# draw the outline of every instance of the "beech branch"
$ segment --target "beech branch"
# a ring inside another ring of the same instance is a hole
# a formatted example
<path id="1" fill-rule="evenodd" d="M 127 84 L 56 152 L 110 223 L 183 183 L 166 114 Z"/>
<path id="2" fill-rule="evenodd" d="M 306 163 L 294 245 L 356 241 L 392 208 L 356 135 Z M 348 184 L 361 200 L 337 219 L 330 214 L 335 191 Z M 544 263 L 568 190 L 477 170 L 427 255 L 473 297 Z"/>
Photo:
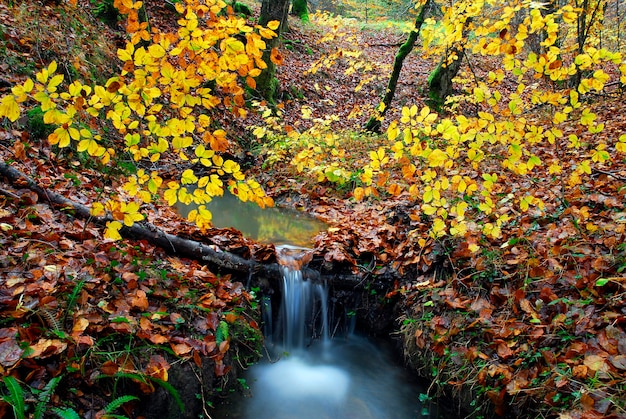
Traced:
<path id="1" fill-rule="evenodd" d="M 138 222 L 129 227 L 125 226 L 119 231 L 122 236 L 130 239 L 145 240 L 171 254 L 182 256 L 207 263 L 228 271 L 260 275 L 275 279 L 282 279 L 282 273 L 280 267 L 277 263 L 261 263 L 221 250 L 215 246 L 177 236 L 166 232 L 149 222 Z M 64 212 L 68 212 L 75 217 L 103 226 L 108 222 L 113 220 L 110 216 L 102 217 L 96 217 L 91 214 L 89 207 L 73 201 L 40 186 L 31 178 L 0 160 L 0 176 L 5 177 L 13 186 L 26 187 L 36 193 L 41 200 L 49 202 L 52 207 L 60 207 Z M 318 271 L 308 268 L 302 268 L 302 274 L 305 279 L 314 281 L 329 280 L 341 288 L 357 287 L 363 279 L 359 275 L 335 277 L 322 278 Z"/>

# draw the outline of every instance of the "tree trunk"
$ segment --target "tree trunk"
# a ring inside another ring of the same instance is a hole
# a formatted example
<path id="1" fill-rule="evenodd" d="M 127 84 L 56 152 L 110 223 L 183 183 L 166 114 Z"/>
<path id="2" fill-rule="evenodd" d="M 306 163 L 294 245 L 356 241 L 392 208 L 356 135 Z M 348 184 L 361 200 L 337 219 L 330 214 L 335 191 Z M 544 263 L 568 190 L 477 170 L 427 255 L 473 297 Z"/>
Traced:
<path id="1" fill-rule="evenodd" d="M 302 22 L 309 22 L 308 8 L 308 4 L 307 0 L 292 0 L 292 8 L 291 13 L 299 18 Z"/>
<path id="2" fill-rule="evenodd" d="M 577 0 L 576 4 L 577 8 L 581 10 L 577 20 L 577 55 L 583 54 L 585 45 L 592 27 L 596 21 L 603 13 L 605 5 L 605 1 L 599 1 L 594 5 L 590 4 L 590 0 L 585 0 L 578 2 Z M 575 89 L 577 89 L 583 77 L 583 70 L 577 67 L 577 70 L 570 81 L 570 86 Z"/>
<path id="3" fill-rule="evenodd" d="M 272 50 L 278 46 L 280 34 L 288 30 L 287 20 L 290 0 L 263 0 L 259 20 L 259 25 L 266 26 L 271 21 L 277 21 L 281 22 L 276 32 L 278 36 L 266 41 L 266 48 L 262 58 L 267 66 L 256 79 L 256 87 L 257 91 L 260 95 L 271 103 L 275 103 L 276 95 L 278 88 L 278 81 L 275 76 L 276 66 L 270 59 Z"/>
<path id="4" fill-rule="evenodd" d="M 463 35 L 463 39 L 447 50 L 445 55 L 435 69 L 430 75 L 428 79 L 429 97 L 426 102 L 428 106 L 439 112 L 443 109 L 447 97 L 453 93 L 453 80 L 458 73 L 465 53 L 465 40 L 467 36 L 467 29 L 473 19 L 469 18 L 464 22 Z M 456 57 L 450 62 L 451 57 Z"/>
<path id="5" fill-rule="evenodd" d="M 427 0 L 422 6 L 415 22 L 414 28 L 410 33 L 406 41 L 401 45 L 397 54 L 394 60 L 394 64 L 391 76 L 389 80 L 385 94 L 382 101 L 383 107 L 377 111 L 377 114 L 371 117 L 365 126 L 365 130 L 372 132 L 380 132 L 381 124 L 383 118 L 393 99 L 404 60 L 412 50 L 417 39 L 431 3 L 431 0 Z"/>
<path id="6" fill-rule="evenodd" d="M 456 45 L 449 50 L 448 54 L 443 58 L 435 69 L 430 75 L 428 80 L 429 92 L 429 97 L 426 102 L 428 106 L 438 111 L 442 110 L 447 98 L 453 91 L 453 79 L 458 74 L 465 51 L 463 45 Z M 448 57 L 456 55 L 456 59 L 450 63 L 447 63 Z"/>
<path id="7" fill-rule="evenodd" d="M 546 30 L 543 30 L 533 34 L 529 34 L 528 44 L 529 44 L 532 51 L 538 55 L 542 54 L 546 51 L 545 47 L 540 44 L 548 38 Z M 558 7 L 556 0 L 551 0 L 544 3 L 543 7 L 539 9 L 542 17 L 555 13 Z"/>

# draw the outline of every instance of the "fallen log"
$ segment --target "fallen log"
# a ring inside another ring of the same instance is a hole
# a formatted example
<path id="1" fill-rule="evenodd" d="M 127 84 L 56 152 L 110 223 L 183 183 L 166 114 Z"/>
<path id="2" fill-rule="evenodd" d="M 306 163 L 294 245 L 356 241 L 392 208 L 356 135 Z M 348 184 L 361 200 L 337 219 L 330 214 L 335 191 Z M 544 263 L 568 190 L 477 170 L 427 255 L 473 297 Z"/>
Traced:
<path id="1" fill-rule="evenodd" d="M 207 263 L 225 271 L 258 275 L 277 280 L 282 279 L 282 272 L 278 263 L 263 263 L 242 257 L 220 249 L 216 246 L 177 236 L 166 232 L 149 222 L 138 222 L 129 227 L 125 226 L 119 231 L 122 236 L 130 239 L 143 240 L 161 248 L 170 254 L 186 257 Z M 6 178 L 12 186 L 26 187 L 38 195 L 39 199 L 49 202 L 52 207 L 61 207 L 67 213 L 69 209 L 74 217 L 89 221 L 102 227 L 108 222 L 113 220 L 110 216 L 96 217 L 91 214 L 89 207 L 71 200 L 61 195 L 40 186 L 31 178 L 0 160 L 0 175 Z M 315 281 L 327 281 L 337 288 L 360 288 L 363 284 L 363 278 L 359 275 L 322 275 L 316 270 L 305 267 L 301 270 L 305 279 Z"/>

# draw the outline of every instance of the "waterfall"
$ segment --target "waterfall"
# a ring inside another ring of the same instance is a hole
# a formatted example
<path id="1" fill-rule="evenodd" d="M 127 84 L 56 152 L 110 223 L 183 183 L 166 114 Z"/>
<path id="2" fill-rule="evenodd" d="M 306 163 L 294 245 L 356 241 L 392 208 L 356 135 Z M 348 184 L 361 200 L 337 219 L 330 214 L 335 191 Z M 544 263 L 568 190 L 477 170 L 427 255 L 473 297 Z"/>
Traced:
<path id="1" fill-rule="evenodd" d="M 307 249 L 290 246 L 279 246 L 277 252 L 281 265 L 282 279 L 280 312 L 274 326 L 266 324 L 266 337 L 275 344 L 281 343 L 283 351 L 288 352 L 303 349 L 310 344 L 312 340 L 318 338 L 325 342 L 329 340 L 328 311 L 328 288 L 323 284 L 304 281 L 301 270 L 311 251 Z M 271 304 L 264 304 L 264 318 L 266 322 L 272 322 Z"/>
<path id="2" fill-rule="evenodd" d="M 312 258 L 312 250 L 289 246 L 277 246 L 277 256 L 281 266 L 282 280 L 275 295 L 262 297 L 263 318 L 268 358 L 250 368 L 246 375 L 249 385 L 250 397 L 242 397 L 212 417 L 219 418 L 269 419 L 284 418 L 311 419 L 344 419 L 348 418 L 371 419 L 411 419 L 424 417 L 418 396 L 423 390 L 417 389 L 384 349 L 357 335 L 335 336 L 329 327 L 328 287 L 324 284 L 303 279 L 302 269 Z M 348 316 L 348 330 L 354 328 L 354 316 Z M 238 407 L 242 412 L 234 411 Z"/>

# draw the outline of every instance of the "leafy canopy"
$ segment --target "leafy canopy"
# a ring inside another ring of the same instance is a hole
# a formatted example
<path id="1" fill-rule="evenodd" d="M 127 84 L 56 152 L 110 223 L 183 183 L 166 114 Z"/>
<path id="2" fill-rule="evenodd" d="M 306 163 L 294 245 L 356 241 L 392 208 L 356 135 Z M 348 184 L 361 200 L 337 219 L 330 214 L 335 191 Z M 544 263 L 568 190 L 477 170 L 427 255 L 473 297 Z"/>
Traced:
<path id="1" fill-rule="evenodd" d="M 180 16 L 177 33 L 164 33 L 155 29 L 148 33 L 146 23 L 141 23 L 138 14 L 143 2 L 129 0 L 115 0 L 115 5 L 127 18 L 126 24 L 129 40 L 117 54 L 123 65 L 122 72 L 102 85 L 89 86 L 76 80 L 60 91 L 65 76 L 57 74 L 57 63 L 53 62 L 30 79 L 15 87 L 0 101 L 0 116 L 14 122 L 20 117 L 24 105 L 39 104 L 44 114 L 43 121 L 56 127 L 47 140 L 60 149 L 72 147 L 107 166 L 114 166 L 124 159 L 129 159 L 138 170 L 127 176 L 122 186 L 103 202 L 93 204 L 92 213 L 97 216 L 109 215 L 112 219 L 107 225 L 105 236 L 112 239 L 120 239 L 119 229 L 145 219 L 143 208 L 161 195 L 169 205 L 193 202 L 201 206 L 189 214 L 189 219 L 202 228 L 210 226 L 211 214 L 203 205 L 228 188 L 242 200 L 265 206 L 274 204 L 257 181 L 246 178 L 237 162 L 221 156 L 229 147 L 227 133 L 209 116 L 219 107 L 226 108 L 239 117 L 246 117 L 244 94 L 246 85 L 255 88 L 255 79 L 266 65 L 261 58 L 267 40 L 276 36 L 277 22 L 270 22 L 267 27 L 251 26 L 221 0 L 201 2 L 193 0 L 176 3 L 176 9 Z M 166 156 L 187 169 L 169 179 L 163 177 Z M 113 127 L 123 140 L 118 141 L 102 137 L 107 125 Z M 198 166 L 203 175 L 196 175 Z"/>

